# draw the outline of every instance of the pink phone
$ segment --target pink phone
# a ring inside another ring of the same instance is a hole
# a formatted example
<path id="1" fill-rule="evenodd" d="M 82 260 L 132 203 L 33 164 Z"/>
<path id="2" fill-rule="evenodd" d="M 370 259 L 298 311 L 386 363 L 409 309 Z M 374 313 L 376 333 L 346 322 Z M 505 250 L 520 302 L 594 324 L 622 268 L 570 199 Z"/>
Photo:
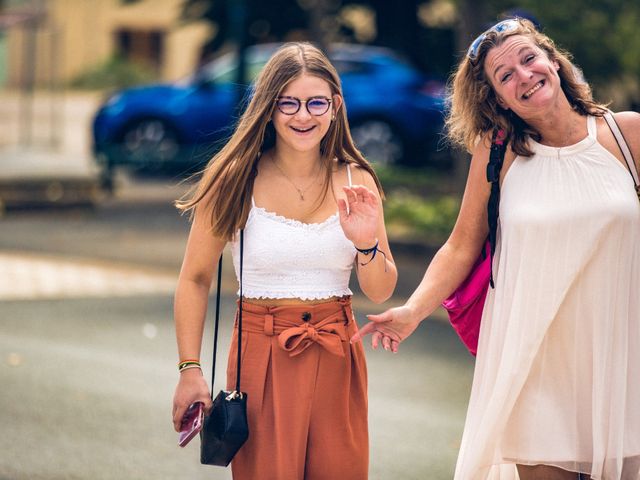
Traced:
<path id="1" fill-rule="evenodd" d="M 185 447 L 190 441 L 193 438 L 199 433 L 202 428 L 204 415 L 204 404 L 201 402 L 197 402 L 190 405 L 183 416 L 181 425 L 181 429 L 179 433 L 179 438 L 178 445 L 181 447 Z"/>

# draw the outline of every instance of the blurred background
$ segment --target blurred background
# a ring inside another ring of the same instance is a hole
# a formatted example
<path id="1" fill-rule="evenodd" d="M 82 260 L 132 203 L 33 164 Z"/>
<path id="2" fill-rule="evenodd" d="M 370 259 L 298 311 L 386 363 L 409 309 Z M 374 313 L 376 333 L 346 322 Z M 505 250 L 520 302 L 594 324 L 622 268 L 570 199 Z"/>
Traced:
<path id="1" fill-rule="evenodd" d="M 172 297 L 190 224 L 171 205 L 191 186 L 191 178 L 228 137 L 247 99 L 247 88 L 270 54 L 284 41 L 308 40 L 324 48 L 342 78 L 348 116 L 357 146 L 373 162 L 386 191 L 385 218 L 401 278 L 394 297 L 384 307 L 401 304 L 417 285 L 434 251 L 446 239 L 455 219 L 468 167 L 468 154 L 449 148 L 442 131 L 447 78 L 472 39 L 495 21 L 514 15 L 529 18 L 572 55 L 599 100 L 618 110 L 640 107 L 640 2 L 620 0 L 585 1 L 415 0 L 0 0 L 0 423 L 0 479 L 116 479 L 231 478 L 228 470 L 199 466 L 197 442 L 180 451 L 170 422 L 171 398 L 177 377 L 172 315 Z M 439 311 L 394 355 L 369 351 L 371 447 L 371 479 L 450 479 L 453 474 L 474 364 Z M 223 318 L 232 318 L 235 279 L 228 261 L 224 268 Z M 355 294 L 358 319 L 381 309 Z M 211 334 L 208 327 L 202 357 L 210 376 Z M 227 348 L 230 322 L 226 322 L 221 343 Z"/>

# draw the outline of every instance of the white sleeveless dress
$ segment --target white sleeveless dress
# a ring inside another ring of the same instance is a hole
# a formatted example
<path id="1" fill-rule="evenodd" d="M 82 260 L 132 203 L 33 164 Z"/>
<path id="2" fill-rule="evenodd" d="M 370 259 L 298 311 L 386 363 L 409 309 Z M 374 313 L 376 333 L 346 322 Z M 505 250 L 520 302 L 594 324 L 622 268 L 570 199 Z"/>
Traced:
<path id="1" fill-rule="evenodd" d="M 484 310 L 471 397 L 455 476 L 455 480 L 518 479 L 515 463 L 530 465 L 544 464 L 589 474 L 594 479 L 639 480 L 640 462 L 640 208 L 631 175 L 619 161 L 597 142 L 595 117 L 587 117 L 588 136 L 575 145 L 556 149 L 531 141 L 534 157 L 517 157 L 505 176 L 501 190 L 499 239 L 494 260 L 495 290 L 490 290 Z"/>

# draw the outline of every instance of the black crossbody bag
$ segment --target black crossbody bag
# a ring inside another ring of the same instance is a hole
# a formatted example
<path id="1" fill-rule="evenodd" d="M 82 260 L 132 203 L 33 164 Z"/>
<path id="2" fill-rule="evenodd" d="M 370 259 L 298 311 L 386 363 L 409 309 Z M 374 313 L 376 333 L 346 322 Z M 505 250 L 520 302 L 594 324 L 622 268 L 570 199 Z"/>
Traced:
<path id="1" fill-rule="evenodd" d="M 217 348 L 220 307 L 222 264 L 222 253 L 218 265 L 216 304 L 214 331 L 212 375 L 211 388 L 213 404 L 210 414 L 204 420 L 203 428 L 200 433 L 201 443 L 201 463 L 209 465 L 228 466 L 237 452 L 247 440 L 249 433 L 247 418 L 247 394 L 242 392 L 240 388 L 241 372 L 242 312 L 243 230 L 240 231 L 240 307 L 238 312 L 237 357 L 237 373 L 235 390 L 231 391 L 221 390 L 214 399 L 213 394 Z"/>

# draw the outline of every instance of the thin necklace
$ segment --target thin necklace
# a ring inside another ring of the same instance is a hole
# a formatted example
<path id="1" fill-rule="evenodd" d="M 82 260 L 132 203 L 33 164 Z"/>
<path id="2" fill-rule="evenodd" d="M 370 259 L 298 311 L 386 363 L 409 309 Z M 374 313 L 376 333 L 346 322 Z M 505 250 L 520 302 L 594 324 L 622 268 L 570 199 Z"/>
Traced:
<path id="1" fill-rule="evenodd" d="M 280 172 L 285 179 L 295 188 L 299 195 L 301 201 L 305 201 L 304 194 L 317 180 L 317 174 L 315 175 L 313 180 L 307 186 L 303 188 L 299 188 L 281 168 L 276 162 L 275 157 L 271 157 L 272 162 Z"/>

